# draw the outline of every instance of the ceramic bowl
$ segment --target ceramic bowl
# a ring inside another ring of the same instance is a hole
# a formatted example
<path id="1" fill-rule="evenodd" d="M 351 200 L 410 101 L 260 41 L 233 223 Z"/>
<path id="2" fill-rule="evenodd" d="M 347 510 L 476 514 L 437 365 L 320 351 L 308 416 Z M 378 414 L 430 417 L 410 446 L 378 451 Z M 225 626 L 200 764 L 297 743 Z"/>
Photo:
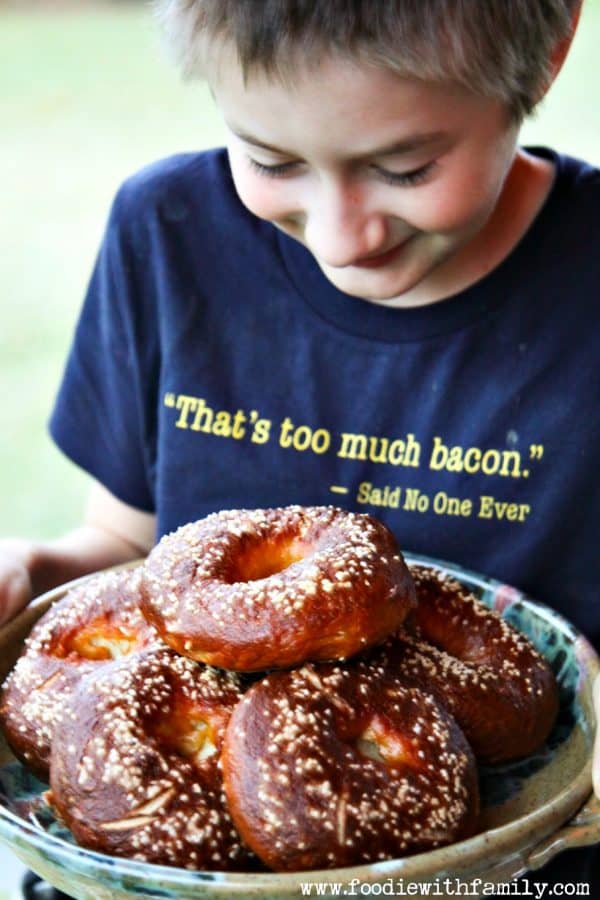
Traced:
<path id="1" fill-rule="evenodd" d="M 344 869 L 281 874 L 243 874 L 196 872 L 106 856 L 76 846 L 67 830 L 54 820 L 42 797 L 46 788 L 14 760 L 2 737 L 0 747 L 0 837 L 28 867 L 73 897 L 88 900 L 145 896 L 155 898 L 264 898 L 279 900 L 304 896 L 336 896 L 340 891 L 389 894 L 391 884 L 428 883 L 448 878 L 466 881 L 481 877 L 483 883 L 499 884 L 539 867 L 566 848 L 600 841 L 600 807 L 591 795 L 591 757 L 595 722 L 592 701 L 592 682 L 600 670 L 600 662 L 588 641 L 565 619 L 515 589 L 452 564 L 417 556 L 407 556 L 408 561 L 429 564 L 448 572 L 530 638 L 552 665 L 560 686 L 560 716 L 546 744 L 538 753 L 516 763 L 480 769 L 482 801 L 481 830 L 476 836 L 447 847 L 401 859 Z M 69 584 L 40 597 L 0 632 L 0 673 L 2 677 L 10 670 L 32 625 L 47 608 L 66 593 Z"/>

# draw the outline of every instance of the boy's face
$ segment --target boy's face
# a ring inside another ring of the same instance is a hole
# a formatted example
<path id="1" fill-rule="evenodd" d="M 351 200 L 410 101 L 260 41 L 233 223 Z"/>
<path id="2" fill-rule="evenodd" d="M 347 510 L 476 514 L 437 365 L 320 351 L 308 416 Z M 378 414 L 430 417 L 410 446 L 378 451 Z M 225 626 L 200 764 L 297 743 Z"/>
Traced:
<path id="1" fill-rule="evenodd" d="M 309 248 L 326 277 L 343 292 L 388 305 L 420 305 L 450 294 L 463 266 L 476 273 L 480 232 L 493 227 L 489 220 L 514 159 L 518 129 L 500 103 L 474 95 L 459 86 L 404 79 L 388 70 L 331 58 L 309 71 L 300 71 L 292 85 L 253 74 L 245 86 L 238 65 L 229 62 L 211 84 L 229 131 L 229 156 L 236 188 L 243 204 L 256 215 L 271 222 Z"/>

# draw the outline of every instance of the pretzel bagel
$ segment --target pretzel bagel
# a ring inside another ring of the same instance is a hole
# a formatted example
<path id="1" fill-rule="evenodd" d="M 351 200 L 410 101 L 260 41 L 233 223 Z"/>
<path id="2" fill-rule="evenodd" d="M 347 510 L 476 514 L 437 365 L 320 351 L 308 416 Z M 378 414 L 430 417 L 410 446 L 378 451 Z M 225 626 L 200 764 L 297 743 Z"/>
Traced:
<path id="1" fill-rule="evenodd" d="M 381 670 L 366 663 L 349 663 L 342 666 L 308 664 L 292 671 L 272 673 L 252 687 L 235 709 L 227 729 L 222 758 L 225 789 L 233 819 L 243 839 L 270 868 L 281 871 L 336 867 L 383 860 L 437 847 L 474 833 L 478 810 L 477 776 L 473 754 L 455 721 L 428 693 L 384 681 Z"/>
<path id="2" fill-rule="evenodd" d="M 13 752 L 41 778 L 47 780 L 52 738 L 57 723 L 64 714 L 65 702 L 83 676 L 98 670 L 112 660 L 163 642 L 139 611 L 140 568 L 133 571 L 101 574 L 72 589 L 40 618 L 26 639 L 24 651 L 4 685 L 0 707 L 0 716 L 7 740 Z"/>
<path id="3" fill-rule="evenodd" d="M 411 571 L 416 584 L 418 603 L 408 624 L 417 631 L 412 635 L 401 631 L 385 643 L 377 660 L 385 667 L 391 666 L 403 682 L 431 691 L 446 706 L 459 723 L 478 758 L 489 763 L 498 763 L 525 756 L 535 751 L 549 735 L 558 713 L 558 689 L 551 668 L 526 637 L 516 630 L 497 613 L 478 600 L 455 580 L 433 568 L 413 565 Z"/>
<path id="4" fill-rule="evenodd" d="M 259 510 L 231 510 L 212 514 L 163 538 L 150 554 L 144 567 L 142 586 L 142 609 L 166 643 L 182 654 L 215 666 L 241 671 L 256 671 L 294 665 L 310 660 L 344 659 L 380 641 L 399 627 L 414 604 L 413 582 L 390 530 L 371 517 L 331 507 L 290 507 Z"/>
<path id="5" fill-rule="evenodd" d="M 220 750 L 227 721 L 242 692 L 235 675 L 210 669 L 167 650 L 149 650 L 104 669 L 96 679 L 84 679 L 70 699 L 68 713 L 57 726 L 52 749 L 50 803 L 81 845 L 96 851 L 162 864 L 196 869 L 229 870 L 250 868 L 250 854 L 241 844 L 227 811 L 219 768 Z"/>

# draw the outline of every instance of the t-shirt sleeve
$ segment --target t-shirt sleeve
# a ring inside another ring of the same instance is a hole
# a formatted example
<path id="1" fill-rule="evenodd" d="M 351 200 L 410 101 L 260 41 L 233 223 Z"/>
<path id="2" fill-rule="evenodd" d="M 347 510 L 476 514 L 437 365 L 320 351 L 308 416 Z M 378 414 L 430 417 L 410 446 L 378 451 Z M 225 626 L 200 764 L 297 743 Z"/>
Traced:
<path id="1" fill-rule="evenodd" d="M 144 317 L 147 291 L 140 274 L 143 249 L 128 220 L 123 188 L 115 199 L 78 323 L 49 425 L 51 436 L 65 454 L 122 501 L 145 511 L 154 511 L 152 426 L 149 415 L 153 375 L 150 349 L 142 347 L 137 323 Z"/>

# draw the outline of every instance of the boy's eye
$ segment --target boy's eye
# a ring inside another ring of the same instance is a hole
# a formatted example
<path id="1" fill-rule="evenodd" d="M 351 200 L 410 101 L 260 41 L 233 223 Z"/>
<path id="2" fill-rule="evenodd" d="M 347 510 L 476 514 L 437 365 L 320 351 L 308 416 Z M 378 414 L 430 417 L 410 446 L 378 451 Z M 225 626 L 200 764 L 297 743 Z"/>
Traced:
<path id="1" fill-rule="evenodd" d="M 290 162 L 281 164 L 267 165 L 259 162 L 249 156 L 247 158 L 248 162 L 252 168 L 261 174 L 271 177 L 283 177 L 292 171 L 298 164 L 294 162 Z"/>
<path id="2" fill-rule="evenodd" d="M 436 165 L 435 160 L 412 171 L 400 173 L 395 173 L 378 166 L 373 166 L 378 176 L 384 181 L 392 185 L 407 186 L 411 186 L 425 181 Z"/>
<path id="3" fill-rule="evenodd" d="M 425 180 L 436 165 L 435 160 L 412 171 L 400 173 L 395 173 L 376 165 L 371 166 L 378 178 L 389 184 L 399 186 L 410 186 L 415 185 Z M 299 162 L 291 162 L 268 165 L 259 162 L 248 155 L 247 161 L 253 169 L 263 175 L 270 177 L 284 177 L 293 172 L 298 166 Z"/>

